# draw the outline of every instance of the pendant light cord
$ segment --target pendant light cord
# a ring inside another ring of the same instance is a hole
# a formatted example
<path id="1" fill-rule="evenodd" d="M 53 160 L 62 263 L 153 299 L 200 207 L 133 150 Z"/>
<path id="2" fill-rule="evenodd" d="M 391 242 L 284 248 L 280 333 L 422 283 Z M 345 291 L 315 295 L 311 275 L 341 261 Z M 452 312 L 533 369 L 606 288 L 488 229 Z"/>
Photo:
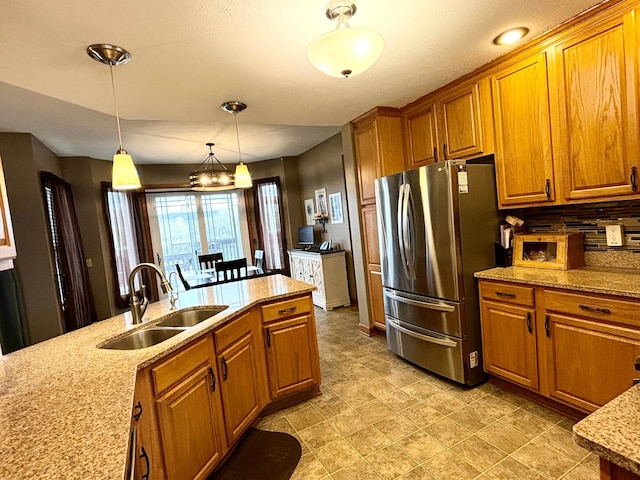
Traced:
<path id="1" fill-rule="evenodd" d="M 234 116 L 236 132 L 237 142 L 239 158 L 239 162 L 242 162 L 242 158 L 241 154 L 239 137 L 237 119 L 237 112 L 234 112 Z"/>
<path id="2" fill-rule="evenodd" d="M 120 124 L 119 117 L 117 101 L 116 94 L 114 78 L 113 73 L 113 68 L 112 70 L 113 64 L 109 63 L 110 72 L 112 87 L 115 109 L 117 128 L 118 135 L 119 141 L 119 150 L 123 150 L 122 144 Z"/>

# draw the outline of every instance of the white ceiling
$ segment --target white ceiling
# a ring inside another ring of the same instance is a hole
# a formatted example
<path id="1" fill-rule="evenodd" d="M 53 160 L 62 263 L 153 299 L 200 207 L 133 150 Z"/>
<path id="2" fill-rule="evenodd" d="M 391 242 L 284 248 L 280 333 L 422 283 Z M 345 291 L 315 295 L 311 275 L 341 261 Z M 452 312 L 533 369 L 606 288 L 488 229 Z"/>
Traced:
<path id="1" fill-rule="evenodd" d="M 92 43 L 112 43 L 131 51 L 132 61 L 114 69 L 123 134 L 123 145 L 138 163 L 199 163 L 207 154 L 206 142 L 215 142 L 214 153 L 222 162 L 238 160 L 233 116 L 218 107 L 226 100 L 242 100 L 249 108 L 237 116 L 244 161 L 248 162 L 283 156 L 298 155 L 340 131 L 340 126 L 376 105 L 399 107 L 505 53 L 510 47 L 492 45 L 493 36 L 512 26 L 528 26 L 530 39 L 595 4 L 598 0 L 358 0 L 358 11 L 350 21 L 351 27 L 366 27 L 379 32 L 385 41 L 385 49 L 377 63 L 361 75 L 346 79 L 328 77 L 317 70 L 306 60 L 306 47 L 316 37 L 334 28 L 324 14 L 327 0 L 55 0 L 0 0 L 0 131 L 32 133 L 59 156 L 87 156 L 109 160 L 118 146 L 108 67 L 89 58 L 84 49 Z"/>

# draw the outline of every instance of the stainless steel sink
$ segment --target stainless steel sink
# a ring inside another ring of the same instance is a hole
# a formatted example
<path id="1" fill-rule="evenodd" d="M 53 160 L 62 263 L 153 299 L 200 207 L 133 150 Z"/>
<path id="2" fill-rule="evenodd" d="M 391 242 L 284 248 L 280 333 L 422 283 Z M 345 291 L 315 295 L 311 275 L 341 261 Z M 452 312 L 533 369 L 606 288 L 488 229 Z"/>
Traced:
<path id="1" fill-rule="evenodd" d="M 225 305 L 218 305 L 210 307 L 186 309 L 171 313 L 158 323 L 155 325 L 159 327 L 179 327 L 181 328 L 192 327 L 209 318 L 223 311 L 229 307 Z"/>
<path id="2" fill-rule="evenodd" d="M 140 349 L 152 346 L 162 342 L 184 331 L 180 329 L 162 328 L 146 328 L 148 329 L 136 330 L 126 335 L 112 340 L 99 347 L 105 349 L 128 350 L 133 350 Z"/>

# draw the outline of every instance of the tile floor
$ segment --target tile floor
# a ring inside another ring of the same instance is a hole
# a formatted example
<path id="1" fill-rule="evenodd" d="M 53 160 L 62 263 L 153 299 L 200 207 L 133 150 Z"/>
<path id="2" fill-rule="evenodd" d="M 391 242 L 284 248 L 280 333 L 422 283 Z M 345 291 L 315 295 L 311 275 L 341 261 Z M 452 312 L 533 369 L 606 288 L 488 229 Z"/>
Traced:
<path id="1" fill-rule="evenodd" d="M 257 427 L 267 430 L 287 432 L 296 436 L 302 445 L 302 457 L 291 480 L 365 480 L 392 479 L 411 480 L 424 479 L 455 480 L 475 479 L 492 480 L 536 480 L 541 479 L 598 480 L 598 457 L 575 445 L 571 438 L 572 420 L 488 384 L 472 389 L 463 389 L 406 362 L 387 351 L 383 336 L 368 338 L 357 332 L 357 308 L 351 307 L 327 312 L 315 308 L 322 373 L 322 395 L 264 418 Z"/>

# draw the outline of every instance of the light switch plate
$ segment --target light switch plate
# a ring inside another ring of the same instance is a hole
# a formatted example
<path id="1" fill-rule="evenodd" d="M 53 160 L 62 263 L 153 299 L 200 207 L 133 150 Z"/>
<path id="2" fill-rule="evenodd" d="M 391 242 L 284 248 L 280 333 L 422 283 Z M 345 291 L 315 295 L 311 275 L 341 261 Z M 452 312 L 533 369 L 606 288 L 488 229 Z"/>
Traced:
<path id="1" fill-rule="evenodd" d="M 623 246 L 623 230 L 622 225 L 616 224 L 618 225 L 606 225 L 606 236 L 607 246 Z"/>

